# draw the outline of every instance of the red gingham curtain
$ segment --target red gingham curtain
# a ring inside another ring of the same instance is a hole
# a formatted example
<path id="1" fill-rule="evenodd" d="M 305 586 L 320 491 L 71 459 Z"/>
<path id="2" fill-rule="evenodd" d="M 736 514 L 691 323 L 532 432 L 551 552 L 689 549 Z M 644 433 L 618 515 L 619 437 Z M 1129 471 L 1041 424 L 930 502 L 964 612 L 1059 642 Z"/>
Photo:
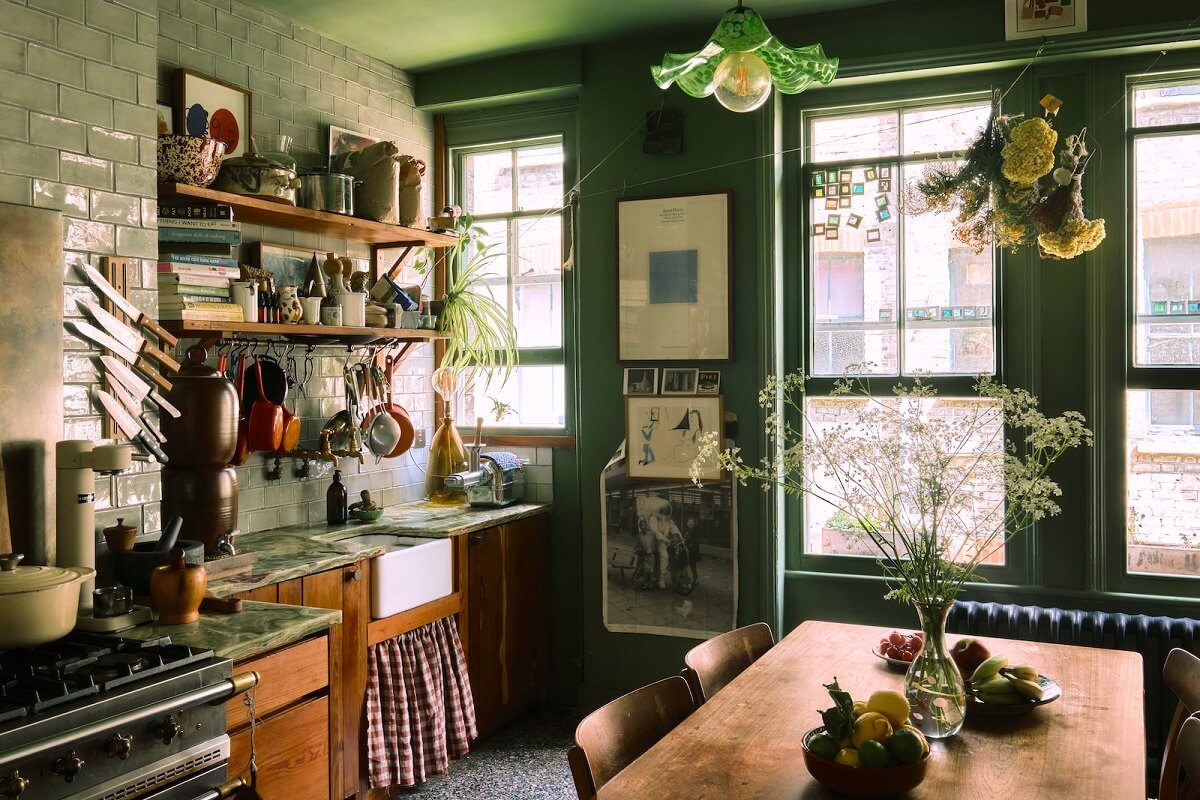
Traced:
<path id="1" fill-rule="evenodd" d="M 466 663 L 454 616 L 449 616 L 370 648 L 367 700 L 369 778 L 371 787 L 412 786 L 433 776 L 447 774 L 450 760 L 469 753 L 469 741 L 477 737 L 474 705 Z"/>

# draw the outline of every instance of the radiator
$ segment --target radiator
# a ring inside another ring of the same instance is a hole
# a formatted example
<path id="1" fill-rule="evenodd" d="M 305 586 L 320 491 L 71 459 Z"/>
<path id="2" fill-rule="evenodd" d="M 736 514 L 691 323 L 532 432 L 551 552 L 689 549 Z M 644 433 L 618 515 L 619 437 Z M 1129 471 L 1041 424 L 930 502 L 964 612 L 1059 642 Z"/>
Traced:
<path id="1" fill-rule="evenodd" d="M 956 633 L 1136 651 L 1143 656 L 1145 697 L 1144 703 L 1147 747 L 1147 785 L 1150 789 L 1149 796 L 1156 796 L 1163 744 L 1177 701 L 1173 693 L 1162 682 L 1162 669 L 1171 648 L 1181 647 L 1200 657 L 1200 620 L 1159 616 L 1135 615 L 956 600 L 948 618 L 947 629 Z"/>

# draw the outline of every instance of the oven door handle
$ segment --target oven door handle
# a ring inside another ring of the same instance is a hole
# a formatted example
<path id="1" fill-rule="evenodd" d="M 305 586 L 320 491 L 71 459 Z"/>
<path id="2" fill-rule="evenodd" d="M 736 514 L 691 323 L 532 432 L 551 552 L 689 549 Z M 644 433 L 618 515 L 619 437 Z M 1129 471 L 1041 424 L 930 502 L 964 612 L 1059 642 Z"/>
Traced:
<path id="1" fill-rule="evenodd" d="M 234 797 L 239 790 L 245 787 L 245 782 L 240 778 L 234 778 L 208 791 L 193 800 L 227 800 Z"/>

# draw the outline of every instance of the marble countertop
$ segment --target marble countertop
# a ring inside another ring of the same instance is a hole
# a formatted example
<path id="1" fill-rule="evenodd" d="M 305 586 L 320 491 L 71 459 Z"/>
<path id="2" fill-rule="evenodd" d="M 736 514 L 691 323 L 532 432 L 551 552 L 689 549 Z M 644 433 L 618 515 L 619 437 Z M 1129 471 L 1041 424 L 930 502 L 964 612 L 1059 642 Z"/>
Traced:
<path id="1" fill-rule="evenodd" d="M 341 622 L 341 611 L 261 602 L 245 602 L 241 612 L 233 614 L 217 614 L 202 612 L 198 622 L 178 625 L 163 625 L 156 622 L 144 624 L 120 633 L 122 637 L 145 640 L 169 635 L 173 643 L 213 650 L 216 655 L 241 660 L 287 645 L 321 632 Z"/>

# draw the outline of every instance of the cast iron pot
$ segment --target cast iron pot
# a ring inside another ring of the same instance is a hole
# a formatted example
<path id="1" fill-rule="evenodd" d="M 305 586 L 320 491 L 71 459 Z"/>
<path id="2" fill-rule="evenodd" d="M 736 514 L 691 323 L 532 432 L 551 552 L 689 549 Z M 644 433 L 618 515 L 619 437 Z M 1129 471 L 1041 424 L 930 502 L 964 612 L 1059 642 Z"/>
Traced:
<path id="1" fill-rule="evenodd" d="M 74 628 L 80 599 L 79 584 L 95 575 L 95 570 L 87 567 L 67 567 L 19 566 L 22 554 L 0 554 L 0 650 L 4 650 L 40 645 L 63 637 Z"/>

